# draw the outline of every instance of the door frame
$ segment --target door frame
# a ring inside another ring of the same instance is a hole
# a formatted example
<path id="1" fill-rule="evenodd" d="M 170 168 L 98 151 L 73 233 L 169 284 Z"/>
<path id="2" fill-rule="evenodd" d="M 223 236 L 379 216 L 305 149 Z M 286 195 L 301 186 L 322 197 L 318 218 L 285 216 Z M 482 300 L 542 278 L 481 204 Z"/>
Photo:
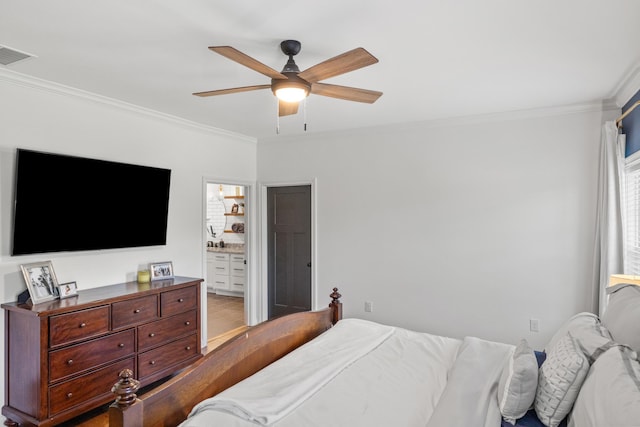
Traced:
<path id="1" fill-rule="evenodd" d="M 255 293 L 256 301 L 255 307 L 259 309 L 256 313 L 258 322 L 266 320 L 268 315 L 268 262 L 267 207 L 267 189 L 270 187 L 283 187 L 309 185 L 311 192 L 311 302 L 312 311 L 318 309 L 317 282 L 317 198 L 317 178 L 313 178 L 309 180 L 291 181 L 264 181 L 259 183 L 259 205 L 260 215 L 258 231 L 259 235 L 258 243 L 260 264 L 259 262 L 259 286 Z"/>
<path id="2" fill-rule="evenodd" d="M 201 316 L 201 322 L 205 346 L 207 341 L 207 285 L 208 281 L 207 274 L 207 233 L 206 229 L 207 215 L 207 187 L 208 183 L 245 187 L 245 217 L 244 221 L 246 226 L 245 239 L 246 273 L 246 280 L 244 292 L 244 317 L 246 325 L 255 325 L 255 312 L 257 311 L 255 295 L 258 288 L 257 284 L 258 272 L 257 267 L 259 262 L 256 240 L 258 235 L 257 224 L 257 206 L 256 199 L 255 182 L 246 181 L 237 179 L 221 178 L 207 176 L 202 179 L 202 228 L 202 239 L 201 243 L 202 253 L 202 276 L 205 280 L 201 289 L 201 299 L 202 303 Z"/>

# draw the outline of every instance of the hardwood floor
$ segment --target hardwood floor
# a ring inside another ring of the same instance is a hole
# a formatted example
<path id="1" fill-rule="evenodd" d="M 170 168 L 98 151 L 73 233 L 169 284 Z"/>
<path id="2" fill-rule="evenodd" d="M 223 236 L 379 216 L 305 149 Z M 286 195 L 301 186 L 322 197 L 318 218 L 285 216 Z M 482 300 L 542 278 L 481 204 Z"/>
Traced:
<path id="1" fill-rule="evenodd" d="M 212 350 L 229 339 L 247 329 L 244 319 L 244 299 L 240 297 L 225 296 L 207 293 L 207 352 Z M 108 427 L 108 404 L 87 413 L 82 416 L 69 421 L 60 425 L 66 427 Z"/>
<path id="2" fill-rule="evenodd" d="M 231 330 L 245 325 L 244 314 L 244 298 L 240 297 L 218 295 L 211 293 L 207 293 L 207 338 L 212 339 Z"/>
<path id="3" fill-rule="evenodd" d="M 247 329 L 244 318 L 244 298 L 240 297 L 225 296 L 209 293 L 207 295 L 207 330 L 208 342 L 207 351 L 210 351 L 228 339 Z"/>

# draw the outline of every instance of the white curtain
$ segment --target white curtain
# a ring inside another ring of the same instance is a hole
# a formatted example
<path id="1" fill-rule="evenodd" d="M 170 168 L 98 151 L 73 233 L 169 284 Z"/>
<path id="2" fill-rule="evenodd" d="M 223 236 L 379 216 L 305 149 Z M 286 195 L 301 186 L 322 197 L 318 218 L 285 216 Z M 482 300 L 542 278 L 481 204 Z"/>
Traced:
<path id="1" fill-rule="evenodd" d="M 606 306 L 606 295 L 605 290 L 611 274 L 624 273 L 623 268 L 624 262 L 623 210 L 622 206 L 623 196 L 625 145 L 625 135 L 618 133 L 618 129 L 614 121 L 607 121 L 602 127 L 598 187 L 598 195 L 596 225 L 594 272 L 594 283 L 592 297 L 592 309 L 601 316 Z"/>

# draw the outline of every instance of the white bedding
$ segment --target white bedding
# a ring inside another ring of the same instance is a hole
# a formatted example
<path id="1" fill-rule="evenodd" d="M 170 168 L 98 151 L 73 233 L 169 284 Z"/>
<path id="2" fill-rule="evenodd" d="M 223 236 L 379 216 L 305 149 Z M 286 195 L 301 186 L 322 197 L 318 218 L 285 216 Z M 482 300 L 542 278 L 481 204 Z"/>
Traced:
<path id="1" fill-rule="evenodd" d="M 266 425 L 279 427 L 346 426 L 402 426 L 453 427 L 458 426 L 499 427 L 501 421 L 497 398 L 497 385 L 502 368 L 514 346 L 470 338 L 460 340 L 396 328 L 358 319 L 344 319 L 324 334 L 235 386 L 197 405 L 181 427 L 197 427 L 214 426 L 239 427 Z"/>

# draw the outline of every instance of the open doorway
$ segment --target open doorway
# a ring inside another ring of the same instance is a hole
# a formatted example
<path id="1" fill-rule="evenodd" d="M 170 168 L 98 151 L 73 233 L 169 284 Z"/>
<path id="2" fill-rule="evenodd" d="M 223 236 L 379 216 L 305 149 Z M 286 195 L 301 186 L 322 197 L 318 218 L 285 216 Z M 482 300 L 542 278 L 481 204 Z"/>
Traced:
<path id="1" fill-rule="evenodd" d="M 206 216 L 205 227 L 206 231 L 207 297 L 207 342 L 210 349 L 239 332 L 246 327 L 245 300 L 245 289 L 247 281 L 247 224 L 245 220 L 247 213 L 245 199 L 247 191 L 245 186 L 210 181 L 206 182 Z"/>

